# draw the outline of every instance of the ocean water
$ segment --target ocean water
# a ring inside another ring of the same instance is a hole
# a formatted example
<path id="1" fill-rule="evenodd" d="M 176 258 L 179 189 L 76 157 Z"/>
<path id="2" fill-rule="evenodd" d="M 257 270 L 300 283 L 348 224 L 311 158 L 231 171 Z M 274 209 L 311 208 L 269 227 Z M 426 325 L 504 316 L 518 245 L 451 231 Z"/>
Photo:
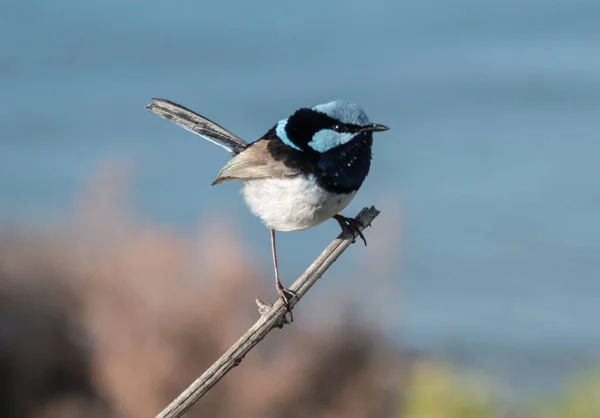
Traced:
<path id="1" fill-rule="evenodd" d="M 463 367 L 489 372 L 516 391 L 549 387 L 574 371 L 585 369 L 600 357 L 600 133 L 600 1 L 510 0 L 486 2 L 472 0 L 392 2 L 386 1 L 221 2 L 75 1 L 4 2 L 0 19 L 0 222 L 52 219 L 53 214 L 73 210 L 74 199 L 106 161 L 121 161 L 136 167 L 131 200 L 139 213 L 179 230 L 193 229 L 203 214 L 224 211 L 234 218 L 246 240 L 253 242 L 266 269 L 270 268 L 268 237 L 263 227 L 246 212 L 235 186 L 207 187 L 227 157 L 220 149 L 145 112 L 150 97 L 166 97 L 198 111 L 248 139 L 254 139 L 295 109 L 342 97 L 362 104 L 372 120 L 393 128 L 376 139 L 372 172 L 349 212 L 373 203 L 402 222 L 402 244 L 394 271 L 403 312 L 390 331 L 400 344 L 450 358 Z M 314 230 L 281 237 L 281 268 L 290 277 L 300 272 L 337 230 L 334 222 Z"/>

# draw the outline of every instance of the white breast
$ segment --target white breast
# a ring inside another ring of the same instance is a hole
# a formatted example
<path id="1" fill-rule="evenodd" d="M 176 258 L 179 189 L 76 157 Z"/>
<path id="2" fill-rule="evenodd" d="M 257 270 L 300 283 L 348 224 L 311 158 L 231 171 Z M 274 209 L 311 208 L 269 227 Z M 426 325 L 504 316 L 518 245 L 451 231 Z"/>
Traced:
<path id="1" fill-rule="evenodd" d="M 345 208 L 355 196 L 356 192 L 345 194 L 330 193 L 318 186 L 313 176 L 300 176 L 289 179 L 262 179 L 245 181 L 242 187 L 242 193 L 252 213 L 261 219 L 268 227 L 278 231 L 290 231 L 306 229 L 317 225 L 329 219 Z"/>

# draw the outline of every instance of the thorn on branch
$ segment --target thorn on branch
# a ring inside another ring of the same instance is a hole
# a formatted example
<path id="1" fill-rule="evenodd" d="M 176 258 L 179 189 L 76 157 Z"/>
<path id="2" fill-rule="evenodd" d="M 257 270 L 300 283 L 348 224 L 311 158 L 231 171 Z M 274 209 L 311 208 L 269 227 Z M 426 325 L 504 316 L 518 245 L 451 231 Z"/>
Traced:
<path id="1" fill-rule="evenodd" d="M 258 307 L 258 312 L 261 318 L 267 315 L 272 309 L 272 305 L 264 302 L 257 298 L 255 301 Z M 273 325 L 272 328 L 283 328 L 283 326 L 291 323 L 287 318 L 287 313 L 283 313 L 277 320 Z"/>

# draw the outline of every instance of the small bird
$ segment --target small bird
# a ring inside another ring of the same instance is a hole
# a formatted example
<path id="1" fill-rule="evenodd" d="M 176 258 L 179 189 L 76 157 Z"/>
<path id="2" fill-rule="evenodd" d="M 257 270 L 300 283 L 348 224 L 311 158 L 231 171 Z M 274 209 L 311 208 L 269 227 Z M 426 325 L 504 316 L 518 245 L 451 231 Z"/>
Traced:
<path id="1" fill-rule="evenodd" d="M 259 139 L 249 143 L 210 120 L 180 105 L 165 99 L 155 98 L 146 107 L 149 111 L 186 129 L 229 151 L 233 156 L 218 173 L 212 185 L 234 180 L 241 180 L 243 197 L 251 212 L 263 221 L 269 230 L 277 290 L 287 310 L 291 313 L 289 302 L 295 293 L 284 287 L 280 281 L 275 241 L 275 231 L 297 231 L 316 226 L 331 218 L 335 219 L 345 233 L 360 236 L 366 246 L 366 240 L 358 227 L 362 225 L 354 219 L 339 214 L 352 200 L 365 179 L 370 169 L 373 132 L 389 130 L 387 126 L 371 123 L 363 109 L 357 104 L 340 100 L 333 101 L 308 108 L 301 108 L 288 117 L 280 120 Z"/>

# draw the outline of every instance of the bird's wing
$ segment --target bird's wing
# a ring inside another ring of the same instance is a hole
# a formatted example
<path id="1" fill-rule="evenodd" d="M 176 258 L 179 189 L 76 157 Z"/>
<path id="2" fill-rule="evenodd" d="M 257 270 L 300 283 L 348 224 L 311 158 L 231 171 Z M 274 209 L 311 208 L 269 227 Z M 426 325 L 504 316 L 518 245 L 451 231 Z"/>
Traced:
<path id="1" fill-rule="evenodd" d="M 274 159 L 267 148 L 269 140 L 262 139 L 253 143 L 241 153 L 235 156 L 221 169 L 212 185 L 232 180 L 244 180 L 274 178 L 288 178 L 296 176 L 301 172 L 287 167 L 283 162 Z"/>
<path id="2" fill-rule="evenodd" d="M 239 153 L 247 147 L 248 143 L 236 135 L 217 124 L 206 118 L 180 105 L 165 99 L 157 98 L 153 98 L 152 103 L 146 106 L 149 111 L 160 117 L 170 121 L 187 130 L 201 136 L 211 142 L 235 154 Z"/>

